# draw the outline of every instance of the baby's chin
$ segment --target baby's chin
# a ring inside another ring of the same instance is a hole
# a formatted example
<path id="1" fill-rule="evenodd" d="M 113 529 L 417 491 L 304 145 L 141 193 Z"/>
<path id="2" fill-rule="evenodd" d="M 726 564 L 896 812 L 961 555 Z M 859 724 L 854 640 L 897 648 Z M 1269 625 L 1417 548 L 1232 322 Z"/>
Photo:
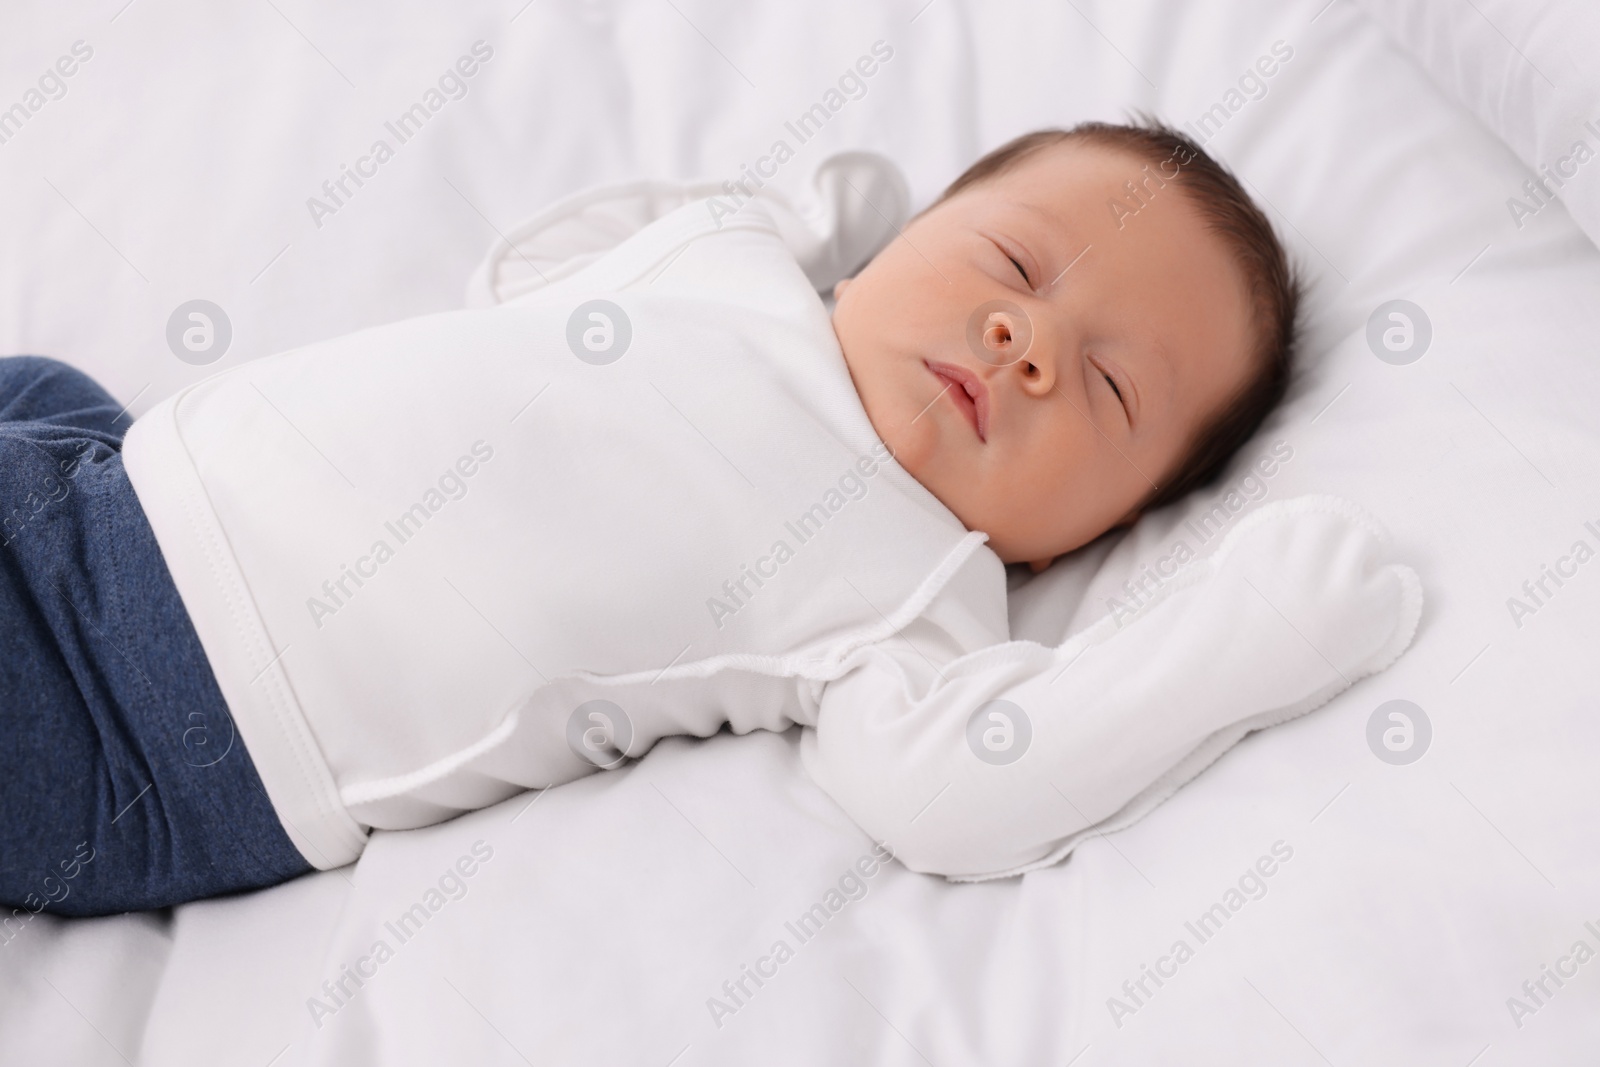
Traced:
<path id="1" fill-rule="evenodd" d="M 902 429 L 878 433 L 889 447 L 896 461 L 936 496 L 940 495 L 941 467 L 937 454 L 937 442 L 932 439 L 934 435 L 918 432 L 914 428 L 909 431 Z"/>
<path id="2" fill-rule="evenodd" d="M 1062 530 L 1040 530 L 1027 523 L 1015 524 L 996 514 L 993 501 L 983 500 L 982 488 L 972 483 L 974 474 L 955 471 L 937 455 L 937 435 L 930 435 L 935 440 L 920 442 L 921 447 L 905 454 L 895 453 L 896 461 L 961 521 L 966 530 L 984 532 L 988 536 L 987 546 L 1006 564 L 1041 564 L 1039 571 L 1055 558 L 1088 543 L 1106 531 Z"/>
<path id="3" fill-rule="evenodd" d="M 870 403 L 865 405 L 876 432 L 889 448 L 896 462 L 970 530 L 987 533 L 989 546 L 1006 564 L 1047 560 L 1068 550 L 1058 546 L 1070 543 L 1073 549 L 1094 539 L 1099 533 L 1070 530 L 1041 530 L 1026 522 L 1004 514 L 1008 509 L 989 497 L 979 459 L 958 433 L 967 429 L 940 418 L 939 413 L 896 404 L 888 412 Z"/>
<path id="4" fill-rule="evenodd" d="M 956 514 L 969 530 L 981 530 L 988 535 L 988 547 L 1005 563 L 1048 563 L 1057 557 L 1068 554 L 1092 542 L 1113 528 L 1114 524 L 1092 521 L 1082 514 L 1058 514 L 1055 523 L 1042 523 L 1037 519 L 1042 509 L 1030 508 L 1025 515 L 1002 508 L 986 514 Z"/>

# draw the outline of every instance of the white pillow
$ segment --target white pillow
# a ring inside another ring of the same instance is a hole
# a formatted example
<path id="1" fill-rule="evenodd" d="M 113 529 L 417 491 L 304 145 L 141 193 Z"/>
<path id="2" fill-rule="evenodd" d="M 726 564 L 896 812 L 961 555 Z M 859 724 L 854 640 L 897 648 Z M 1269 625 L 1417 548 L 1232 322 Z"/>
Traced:
<path id="1" fill-rule="evenodd" d="M 1535 173 L 1528 185 L 1506 191 L 1508 215 L 1519 230 L 1558 198 L 1594 243 L 1600 246 L 1600 62 L 1600 6 L 1593 0 L 1552 0 L 1542 4 L 1523 0 L 1358 0 L 1421 64 L 1443 88 L 1482 119 Z"/>

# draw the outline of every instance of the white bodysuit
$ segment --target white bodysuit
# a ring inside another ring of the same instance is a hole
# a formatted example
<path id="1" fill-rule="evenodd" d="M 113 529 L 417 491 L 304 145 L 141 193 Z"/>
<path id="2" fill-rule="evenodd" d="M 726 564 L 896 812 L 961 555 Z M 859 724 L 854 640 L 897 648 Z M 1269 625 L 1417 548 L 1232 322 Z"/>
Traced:
<path id="1" fill-rule="evenodd" d="M 1089 829 L 1138 816 L 1251 728 L 1301 712 L 1397 656 L 1410 638 L 1421 598 L 1410 570 L 1379 564 L 1379 537 L 1346 506 L 1308 501 L 1239 525 L 1232 557 L 1276 578 L 1273 611 L 1238 596 L 1224 549 L 1135 622 L 1095 629 L 1058 649 L 1009 640 L 1003 564 L 887 453 L 859 402 L 824 306 L 760 202 L 717 224 L 703 203 L 674 210 L 587 266 L 512 305 L 407 320 L 243 364 L 181 391 L 137 421 L 124 443 L 125 463 L 244 741 L 288 834 L 310 863 L 325 870 L 356 859 L 370 829 L 419 827 L 642 755 L 661 736 L 804 726 L 804 766 L 856 821 L 915 869 L 971 879 L 1009 874 L 1058 859 Z M 1257 628 L 1249 648 L 1226 639 Z M 1286 629 L 1272 613 L 1303 615 Z"/>

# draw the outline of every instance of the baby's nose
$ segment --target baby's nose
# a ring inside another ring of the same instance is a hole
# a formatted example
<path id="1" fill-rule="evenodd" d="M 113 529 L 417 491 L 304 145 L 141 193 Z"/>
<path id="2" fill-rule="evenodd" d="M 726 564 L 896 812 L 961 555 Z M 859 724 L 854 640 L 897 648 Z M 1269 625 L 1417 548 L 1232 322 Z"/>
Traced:
<path id="1" fill-rule="evenodd" d="M 968 320 L 967 339 L 973 354 L 983 361 L 995 367 L 1007 367 L 1027 357 L 1034 338 L 1033 326 L 1026 312 L 1011 301 L 995 300 L 978 307 Z"/>
<path id="2" fill-rule="evenodd" d="M 1009 354 L 1015 339 L 1012 316 L 1004 311 L 994 311 L 988 315 L 982 330 L 982 343 L 985 349 L 994 354 L 1003 357 Z"/>

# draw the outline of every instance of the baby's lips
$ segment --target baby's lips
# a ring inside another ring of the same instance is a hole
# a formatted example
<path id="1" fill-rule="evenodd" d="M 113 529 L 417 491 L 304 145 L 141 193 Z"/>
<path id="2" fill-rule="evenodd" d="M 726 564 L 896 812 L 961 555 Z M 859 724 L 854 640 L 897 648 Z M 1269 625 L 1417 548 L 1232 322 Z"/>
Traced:
<path id="1" fill-rule="evenodd" d="M 957 362 L 939 362 L 924 360 L 925 366 L 939 378 L 947 383 L 947 391 L 953 393 L 952 401 L 972 420 L 978 439 L 986 442 L 990 408 L 990 396 L 989 389 L 982 376 Z"/>
<path id="2" fill-rule="evenodd" d="M 980 360 L 988 365 L 1002 367 L 1009 366 L 1023 360 L 1031 348 L 1034 332 L 1031 319 L 1023 309 L 1013 302 L 1001 299 L 986 302 L 977 307 L 969 317 L 966 329 L 966 339 L 969 350 Z"/>

